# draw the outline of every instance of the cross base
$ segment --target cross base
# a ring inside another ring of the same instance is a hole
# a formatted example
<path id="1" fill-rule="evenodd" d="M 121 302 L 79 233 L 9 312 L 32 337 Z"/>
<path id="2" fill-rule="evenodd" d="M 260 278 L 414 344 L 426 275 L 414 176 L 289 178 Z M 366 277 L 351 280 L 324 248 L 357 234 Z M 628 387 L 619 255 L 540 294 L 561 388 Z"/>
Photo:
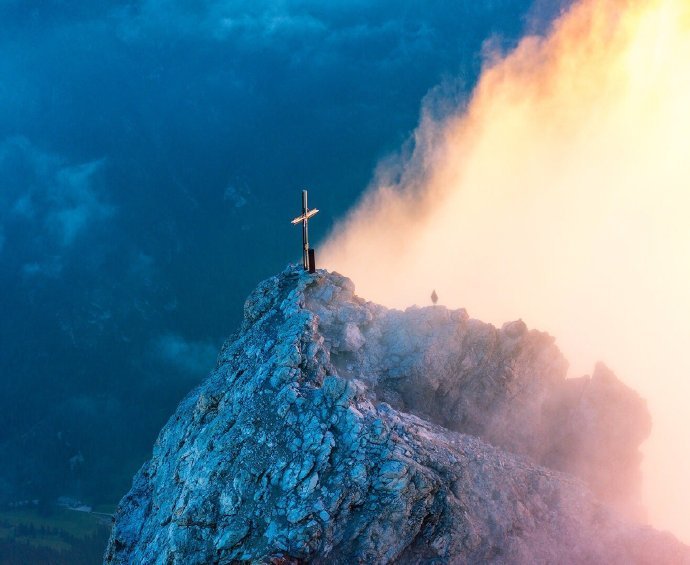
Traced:
<path id="1" fill-rule="evenodd" d="M 306 270 L 310 273 L 315 273 L 316 269 L 315 255 L 315 251 L 312 247 L 308 251 L 308 265 L 306 266 Z"/>

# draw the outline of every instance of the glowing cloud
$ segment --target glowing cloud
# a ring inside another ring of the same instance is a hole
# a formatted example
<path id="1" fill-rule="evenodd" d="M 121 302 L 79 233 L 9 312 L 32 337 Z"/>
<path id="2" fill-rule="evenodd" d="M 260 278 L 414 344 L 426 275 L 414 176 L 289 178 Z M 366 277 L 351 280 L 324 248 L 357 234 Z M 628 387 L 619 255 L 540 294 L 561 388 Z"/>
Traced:
<path id="1" fill-rule="evenodd" d="M 521 317 L 531 326 L 553 332 L 577 375 L 590 371 L 597 358 L 603 360 L 647 399 L 654 421 L 653 435 L 645 446 L 644 495 L 652 523 L 690 542 L 690 486 L 690 399 L 690 144 L 690 4 L 685 0 L 583 0 L 558 19 L 546 37 L 525 37 L 512 53 L 491 57 L 468 104 L 438 121 L 431 101 L 425 104 L 412 155 L 381 167 L 371 191 L 326 242 L 322 263 L 353 278 L 361 295 L 394 307 L 427 302 L 434 287 L 443 304 L 466 307 L 473 316 L 498 323 Z"/>

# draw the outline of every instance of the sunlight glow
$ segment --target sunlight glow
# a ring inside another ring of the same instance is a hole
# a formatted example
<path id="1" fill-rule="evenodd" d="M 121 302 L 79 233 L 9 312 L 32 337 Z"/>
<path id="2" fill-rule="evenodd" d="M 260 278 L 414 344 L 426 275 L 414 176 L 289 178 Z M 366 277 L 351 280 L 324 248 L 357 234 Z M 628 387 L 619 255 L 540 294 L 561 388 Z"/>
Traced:
<path id="1" fill-rule="evenodd" d="M 525 37 L 514 51 L 490 56 L 468 104 L 439 120 L 431 97 L 425 104 L 412 155 L 381 166 L 370 191 L 326 242 L 322 263 L 353 278 L 360 296 L 391 306 L 427 305 L 434 287 L 442 305 L 467 308 L 471 316 L 497 324 L 519 318 L 556 336 L 575 376 L 591 371 L 595 361 L 602 360 L 647 400 L 655 426 L 645 447 L 643 495 L 651 523 L 689 542 L 690 472 L 690 272 L 690 3 L 685 0 L 582 0 L 560 17 L 546 37 Z"/>

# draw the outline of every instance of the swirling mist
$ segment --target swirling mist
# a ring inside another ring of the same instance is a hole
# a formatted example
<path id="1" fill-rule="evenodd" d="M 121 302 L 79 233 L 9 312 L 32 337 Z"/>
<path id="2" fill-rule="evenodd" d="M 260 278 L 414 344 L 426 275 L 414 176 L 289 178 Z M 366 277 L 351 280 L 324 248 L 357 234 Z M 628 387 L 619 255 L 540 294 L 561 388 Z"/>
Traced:
<path id="1" fill-rule="evenodd" d="M 428 96 L 409 151 L 382 163 L 366 196 L 328 238 L 321 263 L 353 278 L 360 295 L 393 307 L 429 303 L 434 288 L 445 305 L 467 308 L 471 316 L 498 323 L 522 317 L 530 326 L 551 332 L 571 363 L 572 376 L 590 372 L 595 361 L 602 360 L 647 399 L 655 427 L 645 447 L 643 496 L 653 525 L 668 529 L 689 543 L 690 469 L 690 354 L 690 114 L 690 5 L 684 0 L 582 0 L 563 13 L 544 36 L 527 36 L 508 54 L 488 51 L 484 71 L 470 99 L 448 111 L 449 101 L 437 93 Z"/>

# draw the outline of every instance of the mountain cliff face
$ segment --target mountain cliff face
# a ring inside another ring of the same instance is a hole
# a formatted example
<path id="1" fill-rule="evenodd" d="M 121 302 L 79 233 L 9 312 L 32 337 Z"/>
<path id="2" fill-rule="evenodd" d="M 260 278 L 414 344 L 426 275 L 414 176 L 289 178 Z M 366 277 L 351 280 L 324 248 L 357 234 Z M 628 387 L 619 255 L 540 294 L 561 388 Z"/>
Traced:
<path id="1" fill-rule="evenodd" d="M 690 563 L 690 549 L 671 536 L 623 519 L 637 512 L 638 447 L 651 427 L 644 402 L 601 364 L 590 378 L 565 379 L 566 363 L 549 335 L 529 330 L 519 320 L 498 329 L 442 307 L 390 310 L 355 297 L 353 282 L 337 274 L 320 271 L 313 276 L 292 268 L 260 284 L 247 301 L 242 329 L 223 346 L 216 368 L 204 383 L 185 398 L 156 441 L 152 457 L 135 476 L 132 488 L 120 504 L 104 561 L 112 563 L 374 563 L 536 563 Z"/>

